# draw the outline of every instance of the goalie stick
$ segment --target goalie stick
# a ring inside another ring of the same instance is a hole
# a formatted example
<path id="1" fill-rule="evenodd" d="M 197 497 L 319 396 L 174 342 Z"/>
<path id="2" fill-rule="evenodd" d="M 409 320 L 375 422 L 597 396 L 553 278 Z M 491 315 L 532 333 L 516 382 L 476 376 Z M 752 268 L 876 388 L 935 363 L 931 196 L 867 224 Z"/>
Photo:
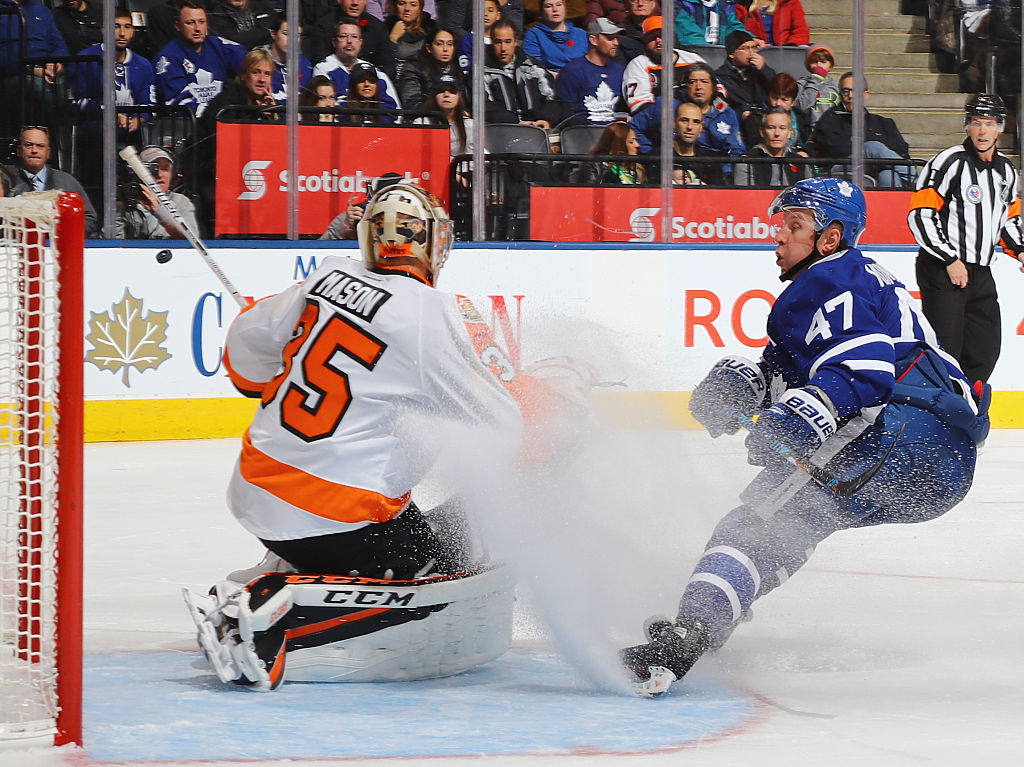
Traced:
<path id="1" fill-rule="evenodd" d="M 197 251 L 223 286 L 243 309 L 252 302 L 241 295 L 206 249 L 202 242 L 183 219 L 170 199 L 159 186 L 133 146 L 126 146 L 119 153 L 139 179 L 156 197 L 161 206 L 170 214 L 175 224 L 185 236 L 190 245 Z"/>
<path id="2" fill-rule="evenodd" d="M 892 443 L 879 460 L 862 474 L 847 480 L 840 480 L 825 469 L 800 459 L 790 447 L 780 440 L 774 440 L 768 445 L 771 449 L 839 498 L 846 498 L 856 493 L 874 477 L 888 458 L 907 425 L 903 423 L 898 431 Z M 749 432 L 756 422 L 749 416 L 736 410 L 735 414 L 744 428 Z"/>

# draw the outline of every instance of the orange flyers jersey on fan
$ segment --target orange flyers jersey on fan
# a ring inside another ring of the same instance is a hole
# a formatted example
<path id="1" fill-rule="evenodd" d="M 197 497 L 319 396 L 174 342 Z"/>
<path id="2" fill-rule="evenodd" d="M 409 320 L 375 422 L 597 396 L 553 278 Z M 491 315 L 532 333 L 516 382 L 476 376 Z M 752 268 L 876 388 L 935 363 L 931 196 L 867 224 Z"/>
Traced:
<path id="1" fill-rule="evenodd" d="M 337 533 L 393 518 L 407 505 L 412 488 L 421 480 L 438 448 L 424 424 L 435 418 L 475 427 L 500 437 L 487 444 L 503 444 L 511 457 L 517 448 L 522 426 L 514 392 L 515 368 L 504 368 L 506 357 L 493 341 L 480 345 L 482 322 L 469 300 L 433 288 L 407 273 L 370 271 L 359 261 L 329 256 L 303 283 L 248 307 L 229 327 L 224 358 L 232 382 L 244 393 L 262 400 L 248 431 L 228 489 L 229 507 L 245 528 L 262 539 L 279 540 Z"/>

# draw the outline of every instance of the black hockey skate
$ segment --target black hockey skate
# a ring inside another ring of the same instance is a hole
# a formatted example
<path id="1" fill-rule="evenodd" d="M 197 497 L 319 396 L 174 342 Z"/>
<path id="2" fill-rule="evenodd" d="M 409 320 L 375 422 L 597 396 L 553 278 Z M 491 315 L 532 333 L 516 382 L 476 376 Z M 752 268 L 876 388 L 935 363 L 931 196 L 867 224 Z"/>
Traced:
<path id="1" fill-rule="evenodd" d="M 672 682 L 682 678 L 711 646 L 711 629 L 704 621 L 691 617 L 684 617 L 674 622 L 663 616 L 656 616 L 645 622 L 645 633 L 650 641 L 646 644 L 634 646 L 620 651 L 620 660 L 636 677 L 632 684 L 633 693 L 642 697 L 658 697 L 667 691 Z"/>

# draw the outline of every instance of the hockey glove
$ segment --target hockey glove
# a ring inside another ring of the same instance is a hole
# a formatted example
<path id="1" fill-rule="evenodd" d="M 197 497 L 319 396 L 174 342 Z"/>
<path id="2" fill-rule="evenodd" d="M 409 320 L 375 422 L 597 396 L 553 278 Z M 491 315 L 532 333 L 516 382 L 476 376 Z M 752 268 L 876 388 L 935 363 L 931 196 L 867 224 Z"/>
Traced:
<path id="1" fill-rule="evenodd" d="M 757 363 L 740 356 L 728 356 L 721 359 L 698 385 L 691 396 L 689 408 L 694 418 L 704 426 L 712 438 L 736 433 L 740 427 L 740 415 L 750 416 L 758 412 L 764 403 L 767 388 L 764 376 Z"/>
<path id="2" fill-rule="evenodd" d="M 753 465 L 766 466 L 769 460 L 792 452 L 798 459 L 806 459 L 818 449 L 824 441 L 835 433 L 837 425 L 833 407 L 827 396 L 816 387 L 799 389 L 788 389 L 774 405 L 762 412 L 744 442 L 748 450 L 748 462 Z"/>

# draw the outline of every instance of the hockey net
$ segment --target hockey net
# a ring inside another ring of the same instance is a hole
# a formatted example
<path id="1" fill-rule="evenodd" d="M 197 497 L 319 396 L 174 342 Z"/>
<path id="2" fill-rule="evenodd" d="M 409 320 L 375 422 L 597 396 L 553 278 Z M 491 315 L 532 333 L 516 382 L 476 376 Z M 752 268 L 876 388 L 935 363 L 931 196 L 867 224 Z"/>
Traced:
<path id="1" fill-rule="evenodd" d="M 81 741 L 82 429 L 83 307 L 82 303 L 83 205 L 77 194 L 41 192 L 0 199 L 0 746 L 11 741 L 36 744 L 45 738 L 58 744 Z"/>

